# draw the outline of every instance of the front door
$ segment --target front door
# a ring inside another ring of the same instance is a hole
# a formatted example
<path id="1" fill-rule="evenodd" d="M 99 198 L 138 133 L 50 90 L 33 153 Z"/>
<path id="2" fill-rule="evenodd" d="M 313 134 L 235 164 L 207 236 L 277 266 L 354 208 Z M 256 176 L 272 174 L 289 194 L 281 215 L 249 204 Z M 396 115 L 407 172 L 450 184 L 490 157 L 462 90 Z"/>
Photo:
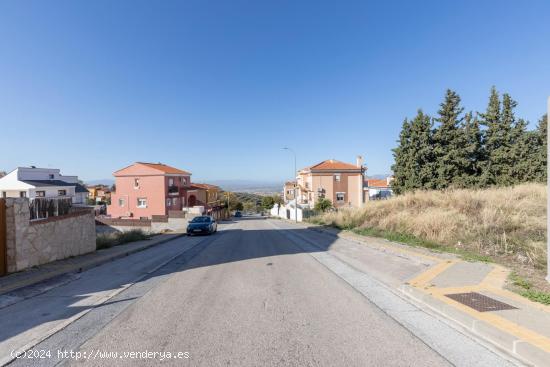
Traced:
<path id="1" fill-rule="evenodd" d="M 188 202 L 188 206 L 191 207 L 195 206 L 196 204 L 196 196 L 194 195 L 190 195 L 192 196 L 189 196 Z"/>

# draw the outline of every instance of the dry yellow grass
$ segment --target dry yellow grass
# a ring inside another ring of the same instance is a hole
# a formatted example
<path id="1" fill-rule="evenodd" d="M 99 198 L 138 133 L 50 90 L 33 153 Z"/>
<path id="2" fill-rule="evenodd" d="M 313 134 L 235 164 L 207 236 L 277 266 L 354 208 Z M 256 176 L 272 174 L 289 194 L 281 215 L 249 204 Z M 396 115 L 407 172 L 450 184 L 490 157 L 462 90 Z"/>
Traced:
<path id="1" fill-rule="evenodd" d="M 541 184 L 530 183 L 511 187 L 474 190 L 460 189 L 444 191 L 418 191 L 382 201 L 374 201 L 367 203 L 365 208 L 342 210 L 332 213 L 327 213 L 315 218 L 315 222 L 333 225 L 343 228 L 372 228 L 410 235 L 444 245 L 471 250 L 483 255 L 512 258 L 516 261 L 539 268 L 546 264 L 546 209 L 547 187 Z"/>

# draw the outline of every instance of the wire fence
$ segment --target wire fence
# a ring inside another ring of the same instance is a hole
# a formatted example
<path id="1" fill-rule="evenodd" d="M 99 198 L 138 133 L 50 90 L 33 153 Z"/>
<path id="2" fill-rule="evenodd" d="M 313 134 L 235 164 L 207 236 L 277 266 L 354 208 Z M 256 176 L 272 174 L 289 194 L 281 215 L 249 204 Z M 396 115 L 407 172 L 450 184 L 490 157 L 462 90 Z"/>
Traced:
<path id="1" fill-rule="evenodd" d="M 30 220 L 46 219 L 50 217 L 62 216 L 70 213 L 72 206 L 72 198 L 35 198 L 29 201 Z"/>

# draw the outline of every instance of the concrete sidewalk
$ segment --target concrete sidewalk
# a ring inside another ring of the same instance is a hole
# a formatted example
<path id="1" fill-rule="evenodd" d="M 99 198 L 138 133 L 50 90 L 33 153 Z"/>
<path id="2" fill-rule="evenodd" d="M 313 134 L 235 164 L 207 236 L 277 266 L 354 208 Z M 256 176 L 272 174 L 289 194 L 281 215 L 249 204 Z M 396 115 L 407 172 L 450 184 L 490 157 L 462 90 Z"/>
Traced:
<path id="1" fill-rule="evenodd" d="M 450 321 L 460 328 L 489 342 L 496 347 L 529 364 L 537 366 L 550 366 L 550 307 L 527 299 L 504 288 L 510 271 L 497 264 L 464 261 L 451 254 L 436 253 L 428 250 L 391 242 L 383 239 L 363 236 L 347 231 L 342 231 L 332 228 L 310 226 L 309 228 L 319 232 L 358 243 L 381 252 L 386 256 L 392 254 L 405 257 L 411 260 L 415 258 L 427 265 L 426 269 L 405 280 L 397 289 L 403 295 L 418 305 Z"/>
<path id="2" fill-rule="evenodd" d="M 113 260 L 138 252 L 185 235 L 184 233 L 175 233 L 173 234 L 162 234 L 155 236 L 148 240 L 138 241 L 96 251 L 92 253 L 65 259 L 42 265 L 23 271 L 11 274 L 0 278 L 0 295 L 34 284 L 47 281 L 64 274 L 83 271 Z"/>

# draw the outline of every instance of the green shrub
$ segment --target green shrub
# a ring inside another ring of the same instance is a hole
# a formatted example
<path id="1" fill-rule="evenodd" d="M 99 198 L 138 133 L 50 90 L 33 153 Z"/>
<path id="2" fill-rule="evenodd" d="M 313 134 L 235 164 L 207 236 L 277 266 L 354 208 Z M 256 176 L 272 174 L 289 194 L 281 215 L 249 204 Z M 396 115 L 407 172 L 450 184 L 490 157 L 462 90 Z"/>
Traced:
<path id="1" fill-rule="evenodd" d="M 522 288 L 526 290 L 528 290 L 532 288 L 532 283 L 521 277 L 515 272 L 512 272 L 509 277 L 513 285 Z"/>
<path id="2" fill-rule="evenodd" d="M 315 203 L 315 205 L 314 210 L 320 212 L 324 212 L 333 207 L 332 203 L 329 199 L 321 198 Z"/>
<path id="3" fill-rule="evenodd" d="M 532 301 L 541 303 L 546 305 L 550 305 L 550 293 L 540 291 L 532 290 L 527 290 L 520 293 L 523 296 L 531 300 Z"/>

